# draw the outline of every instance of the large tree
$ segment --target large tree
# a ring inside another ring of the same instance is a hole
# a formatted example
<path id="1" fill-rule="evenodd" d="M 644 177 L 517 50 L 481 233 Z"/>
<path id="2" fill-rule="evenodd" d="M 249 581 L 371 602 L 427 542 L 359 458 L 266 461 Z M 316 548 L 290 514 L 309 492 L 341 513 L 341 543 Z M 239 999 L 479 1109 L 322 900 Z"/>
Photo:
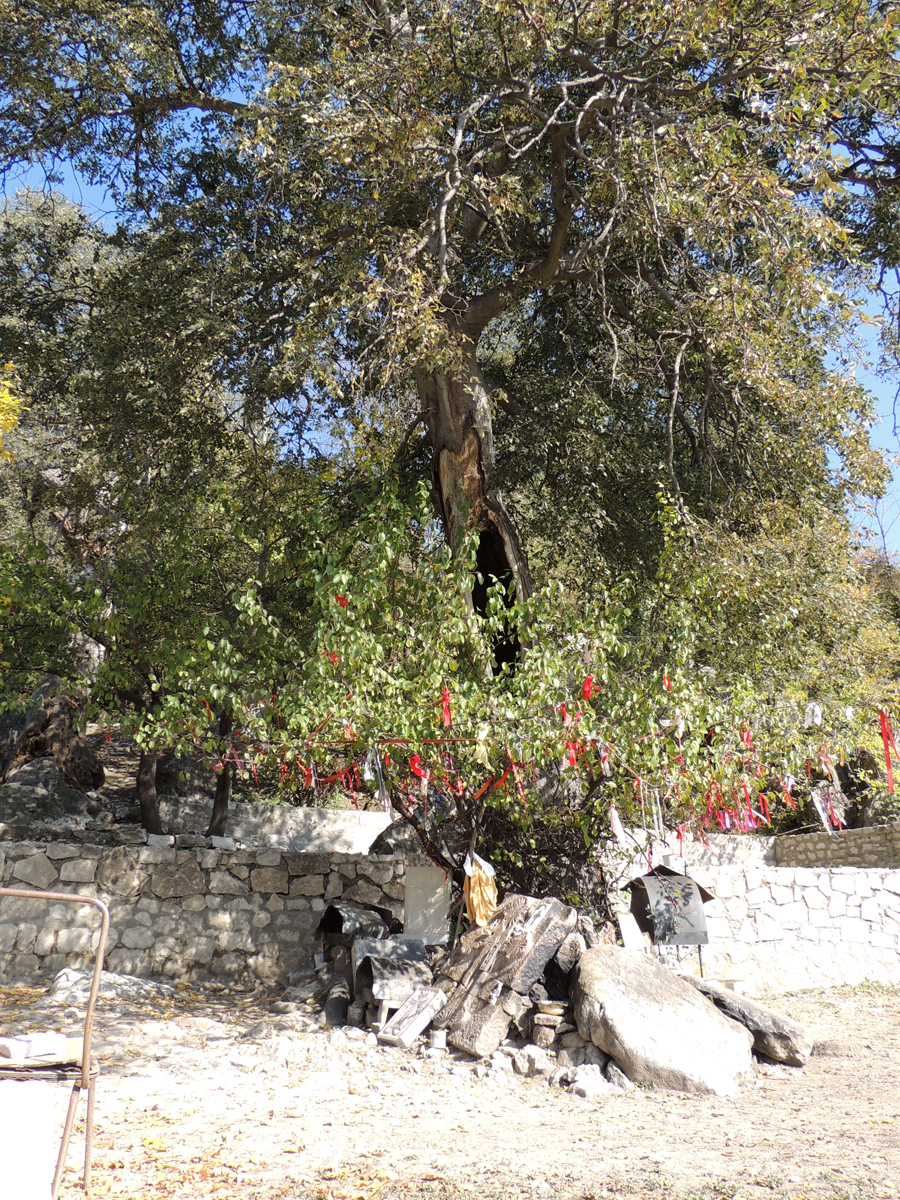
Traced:
<path id="1" fill-rule="evenodd" d="M 878 467 L 866 453 L 866 398 L 822 365 L 855 316 L 853 297 L 871 261 L 891 265 L 896 248 L 887 233 L 898 190 L 896 7 L 844 0 L 823 19 L 813 4 L 682 6 L 658 3 L 387 5 L 126 4 L 94 2 L 13 7 L 4 22 L 7 101 L 0 112 L 5 160 L 70 158 L 119 188 L 123 204 L 164 224 L 203 279 L 206 335 L 220 337 L 221 363 L 259 401 L 361 397 L 391 381 L 412 381 L 431 451 L 435 494 L 447 538 L 455 546 L 466 522 L 481 531 L 480 565 L 501 577 L 513 573 L 520 597 L 532 590 L 526 558 L 496 481 L 495 409 L 531 415 L 531 459 L 540 457 L 552 424 L 570 425 L 591 395 L 600 438 L 638 429 L 637 447 L 662 463 L 682 509 L 751 511 L 760 498 L 802 489 L 820 503 L 840 503 L 829 478 L 827 451 L 840 454 L 847 486 L 877 486 Z"/>
<path id="2" fill-rule="evenodd" d="M 863 628 L 872 610 L 850 567 L 832 577 L 823 565 L 848 551 L 844 499 L 882 486 L 884 466 L 867 441 L 872 402 L 828 357 L 847 354 L 867 284 L 881 285 L 896 261 L 898 46 L 896 8 L 841 0 L 826 19 L 809 4 L 418 4 L 127 4 L 9 5 L 0 0 L 5 92 L 0 102 L 1 163 L 63 159 L 115 189 L 124 222 L 116 237 L 132 256 L 98 318 L 106 332 L 83 382 L 82 414 L 99 439 L 117 412 L 127 414 L 122 443 L 106 445 L 119 478 L 138 478 L 146 453 L 177 483 L 218 443 L 222 397 L 251 443 L 272 447 L 280 463 L 346 453 L 342 470 L 361 486 L 395 460 L 404 486 L 427 472 L 444 537 L 479 574 L 507 581 L 526 635 L 520 679 L 485 685 L 476 662 L 455 714 L 492 735 L 457 753 L 502 772 L 522 731 L 547 757 L 581 741 L 547 713 L 580 690 L 591 654 L 606 693 L 591 705 L 598 786 L 606 747 L 619 740 L 621 798 L 653 773 L 673 805 L 709 796 L 707 729 L 732 723 L 718 761 L 750 763 L 740 747 L 753 692 L 710 684 L 728 646 L 764 691 L 785 684 L 791 637 L 802 629 L 805 672 L 823 675 L 840 656 L 831 621 L 843 604 L 848 631 Z M 286 693 L 295 685 L 295 741 L 317 724 L 308 699 L 313 681 L 374 737 L 383 736 L 387 710 L 352 709 L 336 629 L 354 643 L 354 671 L 384 681 L 387 659 L 409 697 L 417 664 L 386 639 L 396 624 L 384 599 L 365 637 L 344 623 L 375 610 L 334 600 L 373 564 L 374 542 L 342 546 L 337 564 L 324 536 L 325 568 L 303 559 L 310 619 L 296 644 L 298 671 L 277 663 Z M 428 670 L 433 685 L 484 645 L 451 604 Z M 538 576 L 564 578 L 558 628 L 527 602 Z M 578 590 L 589 579 L 610 619 L 578 638 Z M 663 708 L 678 703 L 691 740 L 650 738 Z M 453 581 L 439 562 L 422 568 L 421 594 L 439 615 L 440 587 Z M 818 752 L 795 716 L 781 723 L 798 763 Z M 829 584 L 821 603 L 798 615 L 790 579 L 799 572 L 808 588 Z M 638 575 L 641 604 L 603 589 L 626 570 Z M 477 585 L 472 598 L 501 640 L 496 595 Z M 428 725 L 409 704 L 394 721 L 422 740 Z M 795 710 L 810 692 L 805 681 L 788 700 Z M 695 773 L 671 786 L 679 759 Z M 402 535 L 422 542 L 421 516 Z M 756 586 L 768 563 L 776 586 Z M 660 697 L 660 678 L 682 690 Z"/>

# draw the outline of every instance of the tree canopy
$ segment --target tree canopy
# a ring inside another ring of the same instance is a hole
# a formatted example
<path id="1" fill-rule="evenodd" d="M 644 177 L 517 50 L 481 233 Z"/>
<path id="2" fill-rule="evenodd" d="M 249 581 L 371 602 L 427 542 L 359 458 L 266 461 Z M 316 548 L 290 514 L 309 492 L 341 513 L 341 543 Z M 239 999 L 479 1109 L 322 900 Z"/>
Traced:
<path id="1" fill-rule="evenodd" d="M 191 728 L 226 660 L 233 677 L 223 693 L 256 757 L 315 769 L 312 741 L 326 722 L 354 733 L 326 749 L 335 770 L 389 736 L 406 741 L 415 789 L 440 786 L 472 815 L 484 778 L 503 779 L 511 812 L 551 759 L 583 773 L 581 799 L 558 789 L 550 809 L 595 841 L 614 802 L 646 820 L 650 788 L 667 823 L 756 823 L 762 802 L 871 735 L 876 704 L 890 704 L 896 677 L 896 618 L 855 548 L 847 502 L 883 488 L 887 467 L 868 441 L 874 402 L 853 379 L 854 337 L 874 294 L 885 304 L 881 369 L 896 366 L 897 199 L 899 6 L 841 0 L 824 14 L 815 4 L 542 2 L 384 4 L 87 3 L 11 5 L 0 0 L 0 166 L 68 161 L 116 195 L 119 227 L 50 234 L 6 210 L 3 353 L 17 363 L 27 404 L 41 392 L 66 407 L 78 462 L 65 487 L 95 472 L 77 513 L 117 512 L 117 572 L 142 537 L 165 625 L 173 519 L 203 581 L 184 618 L 147 636 L 179 654 L 158 704 L 150 697 L 141 720 L 161 743 Z M 111 595 L 107 567 L 93 566 L 108 612 L 122 613 L 141 593 Z M 60 290 L 60 270 L 92 244 L 75 288 Z M 453 752 L 428 735 L 444 727 L 444 696 L 451 697 Z M 802 727 L 808 703 L 825 705 L 827 726 Z M 409 797 L 409 769 L 393 785 Z"/>

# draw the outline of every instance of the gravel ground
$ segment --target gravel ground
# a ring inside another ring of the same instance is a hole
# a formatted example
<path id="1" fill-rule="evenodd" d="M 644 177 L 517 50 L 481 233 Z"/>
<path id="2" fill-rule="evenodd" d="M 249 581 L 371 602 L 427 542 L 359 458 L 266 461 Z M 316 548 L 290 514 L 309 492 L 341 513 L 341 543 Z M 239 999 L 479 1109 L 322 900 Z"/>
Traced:
<path id="1" fill-rule="evenodd" d="M 462 1056 L 380 1048 L 363 1030 L 323 1030 L 311 1005 L 280 1016 L 265 997 L 187 988 L 152 990 L 144 998 L 100 1002 L 96 1037 L 103 1070 L 98 1087 L 96 1164 L 92 1194 L 99 1197 L 239 1197 L 243 1200 L 312 1197 L 328 1200 L 413 1200 L 418 1197 L 541 1198 L 645 1197 L 701 1200 L 782 1197 L 792 1200 L 896 1200 L 900 1195 L 900 992 L 868 989 L 809 992 L 780 1000 L 781 1008 L 813 1026 L 819 1049 L 805 1068 L 770 1067 L 742 1089 L 737 1099 L 701 1098 L 640 1088 L 587 1102 L 541 1081 L 506 1075 L 479 1080 L 473 1061 Z M 0 988 L 0 1027 L 10 1032 L 52 1028 L 74 1031 L 78 1011 L 31 988 Z M 80 1143 L 73 1142 L 61 1197 L 84 1196 L 80 1186 Z M 62 1086 L 27 1084 L 48 1089 L 61 1126 L 66 1094 Z"/>

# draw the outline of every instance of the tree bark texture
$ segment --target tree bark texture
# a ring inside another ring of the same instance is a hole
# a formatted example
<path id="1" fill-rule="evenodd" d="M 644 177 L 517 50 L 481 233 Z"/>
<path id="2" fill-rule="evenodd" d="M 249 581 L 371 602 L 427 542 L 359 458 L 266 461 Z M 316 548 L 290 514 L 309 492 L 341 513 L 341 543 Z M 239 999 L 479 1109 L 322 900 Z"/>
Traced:
<path id="1" fill-rule="evenodd" d="M 235 770 L 234 764 L 230 761 L 225 763 L 218 776 L 211 817 L 206 836 L 225 836 Z M 224 740 L 229 738 L 233 728 L 233 718 L 229 712 L 221 712 L 219 722 L 219 737 Z M 224 747 L 222 753 L 223 759 L 226 752 Z"/>
<path id="2" fill-rule="evenodd" d="M 74 728 L 74 720 L 79 708 L 78 700 L 64 693 L 48 696 L 30 712 L 14 750 L 9 767 L 12 770 L 33 759 L 52 756 L 58 769 L 70 787 L 87 792 L 102 786 L 105 779 L 105 773 L 101 760 Z"/>
<path id="3" fill-rule="evenodd" d="M 149 833 L 158 834 L 163 833 L 159 811 L 156 783 L 156 769 L 158 750 L 141 750 L 137 778 L 137 786 L 142 828 Z"/>
<path id="4" fill-rule="evenodd" d="M 478 569 L 482 575 L 515 580 L 517 598 L 526 600 L 533 590 L 527 561 L 500 492 L 491 488 L 490 478 L 495 464 L 491 413 L 487 387 L 475 354 L 480 329 L 469 329 L 462 323 L 456 324 L 463 355 L 462 369 L 456 375 L 419 369 L 416 373 L 417 388 L 432 450 L 432 479 L 448 545 L 458 551 L 466 526 L 479 530 Z"/>

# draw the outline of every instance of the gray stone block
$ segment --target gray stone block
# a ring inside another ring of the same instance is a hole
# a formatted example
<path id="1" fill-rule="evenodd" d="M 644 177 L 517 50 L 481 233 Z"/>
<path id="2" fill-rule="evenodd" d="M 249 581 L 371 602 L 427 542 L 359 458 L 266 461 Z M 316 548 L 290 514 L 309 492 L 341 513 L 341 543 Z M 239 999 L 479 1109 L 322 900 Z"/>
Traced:
<path id="1" fill-rule="evenodd" d="M 138 852 L 124 846 L 119 846 L 102 859 L 95 878 L 98 888 L 112 896 L 125 896 L 129 899 L 140 895 L 140 889 L 144 887 L 145 872 L 141 870 L 137 860 Z"/>
<path id="2" fill-rule="evenodd" d="M 152 929 L 142 926 L 135 925 L 122 931 L 120 938 L 122 945 L 129 949 L 146 949 L 153 945 L 155 940 L 155 935 Z"/>
<path id="3" fill-rule="evenodd" d="M 107 961 L 107 970 L 119 974 L 141 977 L 150 977 L 152 962 L 150 954 L 142 950 L 124 949 L 120 948 L 112 951 L 109 955 Z"/>
<path id="4" fill-rule="evenodd" d="M 325 877 L 321 875 L 312 875 L 308 876 L 299 876 L 291 878 L 289 892 L 290 896 L 320 896 L 324 893 L 325 885 Z"/>
<path id="5" fill-rule="evenodd" d="M 148 845 L 137 849 L 138 862 L 142 864 L 155 865 L 173 865 L 176 861 L 176 851 L 173 845 Z"/>
<path id="6" fill-rule="evenodd" d="M 283 869 L 270 867 L 262 867 L 251 871 L 250 880 L 253 890 L 258 893 L 280 893 L 287 894 L 289 889 L 289 879 L 287 871 Z"/>
<path id="7" fill-rule="evenodd" d="M 247 884 L 237 879 L 230 872 L 220 871 L 213 871 L 210 877 L 209 886 L 211 892 L 226 895 L 245 895 L 249 890 Z"/>
<path id="8" fill-rule="evenodd" d="M 233 838 L 214 836 L 210 838 L 210 844 L 214 850 L 231 851 L 235 851 L 235 843 Z"/>
<path id="9" fill-rule="evenodd" d="M 38 899 L 11 898 L 5 897 L 2 901 L 2 907 L 0 911 L 4 920 L 19 922 L 26 920 L 32 920 L 42 925 L 48 915 L 48 905 L 46 901 Z"/>
<path id="10" fill-rule="evenodd" d="M 62 882 L 69 882 L 87 883 L 93 881 L 97 870 L 98 864 L 96 860 L 73 859 L 63 862 L 60 868 L 59 877 Z"/>
<path id="11" fill-rule="evenodd" d="M 77 846 L 61 843 L 50 843 L 46 848 L 45 852 L 50 859 L 55 860 L 62 860 L 80 857 L 83 851 Z"/>
<path id="12" fill-rule="evenodd" d="M 382 885 L 393 879 L 394 872 L 392 864 L 369 860 L 364 860 L 360 863 L 359 872 L 377 885 Z"/>
<path id="13" fill-rule="evenodd" d="M 226 953 L 212 961 L 210 969 L 214 977 L 219 979 L 236 980 L 242 977 L 246 971 L 245 959 L 243 955 L 236 953 Z"/>
<path id="14" fill-rule="evenodd" d="M 21 952 L 30 950 L 37 936 L 38 928 L 35 924 L 25 923 L 18 926 L 18 935 L 16 941 L 16 949 Z"/>
<path id="15" fill-rule="evenodd" d="M 34 953 L 41 957 L 49 955 L 53 952 L 57 931 L 53 929 L 48 929 L 44 928 L 39 931 L 36 937 L 34 945 Z"/>
<path id="16" fill-rule="evenodd" d="M 57 936 L 56 952 L 61 954 L 86 953 L 91 949 L 92 931 L 83 927 L 74 927 L 60 930 Z"/>
<path id="17" fill-rule="evenodd" d="M 16 944 L 18 931 L 18 927 L 11 923 L 0 924 L 0 952 L 7 953 L 12 951 Z"/>
<path id="18" fill-rule="evenodd" d="M 15 863 L 12 873 L 13 879 L 20 880 L 37 888 L 50 889 L 57 879 L 57 870 L 44 853 L 36 853 Z"/>
<path id="19" fill-rule="evenodd" d="M 206 899 L 203 895 L 188 895 L 182 902 L 181 907 L 185 912 L 194 913 L 199 913 L 207 908 Z"/>
<path id="20" fill-rule="evenodd" d="M 380 888 L 364 880 L 358 880 L 352 886 L 343 893 L 343 898 L 365 904 L 388 907 L 385 903 L 384 894 Z"/>
<path id="21" fill-rule="evenodd" d="M 188 940 L 182 953 L 185 962 L 204 965 L 210 962 L 215 951 L 215 940 L 210 937 L 195 937 Z"/>
<path id="22" fill-rule="evenodd" d="M 218 948 L 222 951 L 234 951 L 253 952 L 255 948 L 253 940 L 248 933 L 236 931 L 226 931 L 218 934 L 217 938 Z"/>
<path id="23" fill-rule="evenodd" d="M 256 865 L 260 867 L 277 867 L 281 866 L 282 855 L 279 850 L 272 849 L 260 851 L 256 855 Z"/>
<path id="24" fill-rule="evenodd" d="M 197 895 L 205 889 L 206 879 L 194 860 L 176 864 L 174 868 L 166 870 L 158 870 L 153 873 L 151 888 L 154 894 L 161 899 L 167 899 Z"/>
<path id="25" fill-rule="evenodd" d="M 326 875 L 331 867 L 331 859 L 329 855 L 321 853 L 288 853 L 283 856 L 286 868 L 291 876 Z"/>

